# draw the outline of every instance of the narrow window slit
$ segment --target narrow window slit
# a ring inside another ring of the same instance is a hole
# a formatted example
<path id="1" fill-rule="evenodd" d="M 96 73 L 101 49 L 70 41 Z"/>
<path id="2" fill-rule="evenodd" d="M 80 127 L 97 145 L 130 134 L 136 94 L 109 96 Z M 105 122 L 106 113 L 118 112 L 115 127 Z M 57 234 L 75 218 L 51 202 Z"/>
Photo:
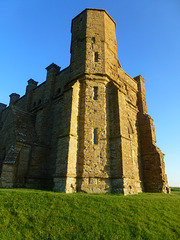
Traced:
<path id="1" fill-rule="evenodd" d="M 98 62 L 98 52 L 95 52 L 94 57 L 94 62 Z"/>
<path id="2" fill-rule="evenodd" d="M 96 100 L 98 99 L 98 87 L 94 87 L 94 94 L 93 99 Z"/>
<path id="3" fill-rule="evenodd" d="M 96 127 L 94 130 L 94 144 L 96 144 L 97 146 L 98 142 L 98 129 Z"/>
<path id="4" fill-rule="evenodd" d="M 92 37 L 91 40 L 92 51 L 94 49 L 95 39 L 95 37 Z"/>

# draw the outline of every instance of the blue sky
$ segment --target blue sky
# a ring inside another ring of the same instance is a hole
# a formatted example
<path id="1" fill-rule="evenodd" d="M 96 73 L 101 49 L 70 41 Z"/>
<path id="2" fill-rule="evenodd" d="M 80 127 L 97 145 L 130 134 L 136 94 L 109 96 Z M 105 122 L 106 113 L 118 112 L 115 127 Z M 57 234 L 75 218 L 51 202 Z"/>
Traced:
<path id="1" fill-rule="evenodd" d="M 67 0 L 0 0 L 0 102 L 7 104 L 9 103 L 9 95 L 14 92 L 24 95 L 27 82 L 31 77 L 40 83 L 46 80 L 46 67 L 53 62 L 60 66 L 62 69 L 68 66 L 70 61 L 71 20 L 78 14 L 86 8 L 98 8 L 105 9 L 117 23 L 117 32 L 118 54 L 122 67 L 130 76 L 134 77 L 140 74 L 146 79 L 146 92 L 148 112 L 155 121 L 157 144 L 165 155 L 166 173 L 167 173 L 170 186 L 180 186 L 180 106 L 180 0 L 152 0 L 150 1 L 140 0 Z"/>

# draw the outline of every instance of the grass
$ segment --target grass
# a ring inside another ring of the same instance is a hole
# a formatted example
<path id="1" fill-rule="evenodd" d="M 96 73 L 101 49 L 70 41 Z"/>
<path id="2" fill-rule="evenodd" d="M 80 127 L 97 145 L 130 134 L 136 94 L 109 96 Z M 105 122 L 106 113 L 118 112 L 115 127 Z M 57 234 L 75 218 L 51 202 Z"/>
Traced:
<path id="1" fill-rule="evenodd" d="M 142 239 L 153 240 L 160 239 L 164 240 L 169 239 L 169 240 L 180 239 L 180 188 L 173 188 L 171 195 L 161 194 L 140 193 L 142 194 L 128 196 L 108 194 L 86 194 L 80 193 L 72 194 L 56 193 L 48 191 L 21 189 L 0 189 L 0 240 L 44 239 L 75 239 L 98 240 L 108 239 L 112 240 L 119 239 Z"/>

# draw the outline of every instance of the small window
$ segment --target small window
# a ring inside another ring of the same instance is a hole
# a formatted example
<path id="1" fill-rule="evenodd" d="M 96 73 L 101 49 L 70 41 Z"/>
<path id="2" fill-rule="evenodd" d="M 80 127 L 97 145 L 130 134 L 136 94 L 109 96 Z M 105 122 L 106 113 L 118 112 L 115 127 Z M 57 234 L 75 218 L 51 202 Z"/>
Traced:
<path id="1" fill-rule="evenodd" d="M 95 52 L 94 57 L 94 62 L 98 62 L 98 52 Z"/>
<path id="2" fill-rule="evenodd" d="M 94 43 L 95 43 L 95 37 L 92 37 L 91 42 Z"/>
<path id="3" fill-rule="evenodd" d="M 94 94 L 93 99 L 96 100 L 98 99 L 98 87 L 94 87 Z"/>
<path id="4" fill-rule="evenodd" d="M 82 26 L 82 19 L 80 19 L 80 26 Z"/>
<path id="5" fill-rule="evenodd" d="M 41 99 L 39 99 L 38 104 L 39 106 L 41 103 Z"/>
<path id="6" fill-rule="evenodd" d="M 96 144 L 97 146 L 98 142 L 98 129 L 96 127 L 94 130 L 94 144 Z"/>

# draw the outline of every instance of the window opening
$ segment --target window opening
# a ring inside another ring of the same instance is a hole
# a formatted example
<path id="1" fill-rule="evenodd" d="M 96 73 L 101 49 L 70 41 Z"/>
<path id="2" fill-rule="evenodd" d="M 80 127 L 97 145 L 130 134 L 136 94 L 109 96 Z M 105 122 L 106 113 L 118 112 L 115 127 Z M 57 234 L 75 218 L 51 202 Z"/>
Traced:
<path id="1" fill-rule="evenodd" d="M 39 99 L 38 104 L 39 106 L 41 103 L 41 99 Z"/>
<path id="2" fill-rule="evenodd" d="M 94 61 L 97 62 L 98 62 L 98 52 L 95 52 L 94 57 Z"/>
<path id="3" fill-rule="evenodd" d="M 94 144 L 96 144 L 97 146 L 98 142 L 98 129 L 96 127 L 94 130 Z"/>
<path id="4" fill-rule="evenodd" d="M 80 25 L 82 25 L 82 19 L 80 19 Z"/>
<path id="5" fill-rule="evenodd" d="M 94 43 L 95 43 L 95 37 L 92 37 L 91 42 Z"/>
<path id="6" fill-rule="evenodd" d="M 94 87 L 94 94 L 93 99 L 96 100 L 98 99 L 98 87 Z"/>

